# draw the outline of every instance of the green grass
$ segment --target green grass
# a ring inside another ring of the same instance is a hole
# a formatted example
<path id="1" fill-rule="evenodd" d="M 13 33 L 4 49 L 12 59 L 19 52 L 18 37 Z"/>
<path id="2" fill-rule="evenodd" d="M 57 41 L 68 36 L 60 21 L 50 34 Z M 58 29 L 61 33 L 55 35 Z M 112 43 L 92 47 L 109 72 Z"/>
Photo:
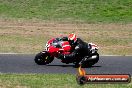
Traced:
<path id="1" fill-rule="evenodd" d="M 132 0 L 1 0 L 0 3 L 0 17 L 3 18 L 15 18 L 34 19 L 51 20 L 62 21 L 75 21 L 92 23 L 103 22 L 121 22 L 125 23 L 132 22 Z"/>
<path id="2" fill-rule="evenodd" d="M 63 22 L 67 21 L 72 23 L 76 22 L 95 23 L 131 23 L 132 21 L 132 0 L 0 0 L 0 19 L 14 19 L 19 22 L 20 19 L 28 20 L 32 19 L 39 20 L 44 20 L 52 22 L 57 21 Z M 131 55 L 132 49 L 132 35 L 132 31 L 130 25 L 128 29 L 119 29 L 120 27 L 117 29 L 112 30 L 112 28 L 109 30 L 103 28 L 99 29 L 98 27 L 95 29 L 91 29 L 82 30 L 82 28 L 79 28 L 79 24 L 76 25 L 78 26 L 73 27 L 67 31 L 62 31 L 65 29 L 59 30 L 55 29 L 51 27 L 51 29 L 54 29 L 53 31 L 42 28 L 42 31 L 37 30 L 38 27 L 34 28 L 36 30 L 34 30 L 26 28 L 24 32 L 24 28 L 17 27 L 13 27 L 14 25 L 11 27 L 3 27 L 3 25 L 0 25 L 0 52 L 13 53 L 36 53 L 42 50 L 44 45 L 48 39 L 50 39 L 53 35 L 64 34 L 68 34 L 68 33 L 73 31 L 78 32 L 79 35 L 89 42 L 90 41 L 99 45 L 100 49 L 100 54 L 119 55 Z M 132 83 L 128 84 L 87 84 L 83 86 L 78 85 L 76 82 L 75 75 L 67 74 L 0 74 L 0 88 L 132 88 Z M 27 30 L 29 33 L 25 34 Z M 78 30 L 72 30 L 75 29 L 78 28 Z M 12 31 L 11 33 L 8 31 Z M 1 20 L 0 22 L 3 23 Z"/>
<path id="3" fill-rule="evenodd" d="M 71 74 L 0 74 L 0 88 L 130 88 L 132 87 L 132 83 L 126 84 L 86 84 L 82 86 L 78 85 L 76 81 L 76 76 Z"/>

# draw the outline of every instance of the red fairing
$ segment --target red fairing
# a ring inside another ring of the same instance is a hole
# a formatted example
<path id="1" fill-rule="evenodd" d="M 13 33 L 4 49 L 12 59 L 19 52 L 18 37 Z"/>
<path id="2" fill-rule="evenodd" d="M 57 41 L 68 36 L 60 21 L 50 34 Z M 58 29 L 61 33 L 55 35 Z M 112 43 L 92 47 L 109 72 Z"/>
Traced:
<path id="1" fill-rule="evenodd" d="M 46 46 L 46 50 L 51 54 L 49 55 L 56 56 L 57 56 L 58 52 L 62 53 L 63 54 L 70 54 L 71 48 L 71 47 L 68 41 L 60 41 L 58 42 L 60 46 L 59 48 L 54 46 L 55 45 L 52 45 L 54 40 L 56 39 L 54 38 L 52 39 L 51 39 L 47 42 Z"/>
<path id="2" fill-rule="evenodd" d="M 63 50 L 67 52 L 71 50 L 71 47 L 68 41 L 64 41 L 66 42 L 62 42 L 62 48 L 65 49 Z"/>
<path id="3" fill-rule="evenodd" d="M 71 50 L 71 47 L 68 41 L 64 41 L 62 44 L 62 49 L 64 49 L 63 55 L 64 54 L 69 54 Z"/>
<path id="4" fill-rule="evenodd" d="M 50 39 L 47 43 L 49 44 L 52 43 L 55 38 Z"/>
<path id="5" fill-rule="evenodd" d="M 59 50 L 59 48 L 55 48 L 54 46 L 50 46 L 49 49 L 49 53 L 52 53 L 60 51 Z"/>

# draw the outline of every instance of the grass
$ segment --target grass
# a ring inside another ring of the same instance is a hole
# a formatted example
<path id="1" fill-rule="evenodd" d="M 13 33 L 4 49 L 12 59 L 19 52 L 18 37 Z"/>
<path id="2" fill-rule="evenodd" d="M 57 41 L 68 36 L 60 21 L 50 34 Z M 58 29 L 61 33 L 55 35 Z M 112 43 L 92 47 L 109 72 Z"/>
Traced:
<path id="1" fill-rule="evenodd" d="M 131 25 L 132 19 L 132 0 L 1 0 L 0 3 L 0 52 L 3 53 L 13 52 L 14 53 L 36 53 L 42 50 L 44 45 L 48 39 L 52 37 L 57 36 L 61 34 L 69 34 L 70 32 L 74 32 L 86 41 L 88 42 L 92 42 L 99 45 L 100 46 L 100 50 L 99 52 L 104 55 L 104 54 L 111 55 L 115 54 L 116 55 L 131 55 L 132 49 L 132 23 Z"/>
<path id="2" fill-rule="evenodd" d="M 0 74 L 0 88 L 63 88 L 61 87 L 66 88 L 107 88 L 105 87 L 110 88 L 130 88 L 132 87 L 132 83 L 126 84 L 86 84 L 82 86 L 78 85 L 76 81 L 76 76 L 71 74 Z"/>
<path id="3" fill-rule="evenodd" d="M 5 35 L 0 35 L 1 44 L 0 48 L 1 52 L 8 52 L 6 53 L 10 52 L 14 53 L 12 52 L 21 53 L 33 53 L 39 51 L 41 50 L 39 49 L 43 49 L 44 45 L 46 42 L 47 41 L 42 41 L 48 39 L 43 36 L 39 36 L 29 35 L 31 36 L 27 35 L 29 36 L 25 35 L 21 35 L 17 34 L 16 35 L 12 34 L 3 34 Z"/>
<path id="4" fill-rule="evenodd" d="M 68 34 L 74 32 L 87 42 L 92 42 L 99 45 L 100 49 L 99 51 L 100 55 L 131 55 L 132 49 L 132 23 L 131 25 L 132 19 L 132 0 L 0 0 L 0 53 L 37 53 L 42 50 L 44 45 L 48 39 L 57 36 L 61 34 Z M 79 87 L 86 88 L 125 88 L 132 88 L 132 83 L 128 84 L 89 84 L 82 86 L 78 85 L 75 79 L 75 75 L 67 74 L 0 74 L 0 88 L 63 88 L 81 88 Z"/>
<path id="5" fill-rule="evenodd" d="M 0 3 L 0 17 L 3 18 L 15 18 L 34 19 L 49 20 L 54 21 L 52 20 L 59 21 L 66 21 L 71 22 L 69 21 L 78 22 L 82 22 L 95 23 L 99 22 L 108 23 L 113 23 L 119 22 L 124 23 L 128 23 L 132 21 L 132 0 L 1 0 Z"/>
<path id="6" fill-rule="evenodd" d="M 0 52 L 3 53 L 29 53 L 29 54 L 41 52 L 39 51 L 43 50 L 45 43 L 50 39 L 54 37 L 56 37 L 62 34 L 63 35 L 67 35 L 72 32 L 74 32 L 75 33 L 85 41 L 88 42 L 92 42 L 96 44 L 100 47 L 99 51 L 100 55 L 132 55 L 131 53 L 132 51 L 132 28 L 131 24 L 85 24 L 77 23 L 79 24 L 71 23 L 67 23 L 51 22 L 31 21 L 16 21 L 9 20 L 11 21 L 1 21 L 0 26 Z"/>
<path id="7" fill-rule="evenodd" d="M 36 53 L 42 50 L 44 45 L 49 38 L 62 34 L 69 34 L 70 32 L 74 32 L 86 41 L 88 42 L 92 42 L 97 44 L 101 47 L 99 52 L 104 55 L 105 54 L 112 55 L 110 54 L 121 55 L 131 55 L 132 49 L 132 28 L 131 24 L 132 20 L 132 0 L 1 0 L 0 3 L 0 52 L 3 53 L 13 52 L 14 53 Z"/>

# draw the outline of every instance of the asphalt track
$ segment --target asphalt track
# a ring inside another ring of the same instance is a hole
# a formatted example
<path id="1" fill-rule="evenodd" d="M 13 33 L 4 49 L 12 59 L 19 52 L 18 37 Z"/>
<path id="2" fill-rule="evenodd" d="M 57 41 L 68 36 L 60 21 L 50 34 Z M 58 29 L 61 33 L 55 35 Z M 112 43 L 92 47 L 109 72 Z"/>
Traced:
<path id="1" fill-rule="evenodd" d="M 20 54 L 22 55 L 16 54 L 9 55 L 5 54 L 0 54 L 0 73 L 31 73 L 65 73 L 76 74 L 77 72 L 77 68 L 75 68 L 74 69 L 73 64 L 67 64 L 61 63 L 58 59 L 54 59 L 54 61 L 48 65 L 38 65 L 34 63 L 34 56 L 36 55 L 28 55 Z M 131 74 L 132 76 L 132 56 L 101 56 L 99 62 L 93 66 L 88 68 L 85 68 L 87 74 Z"/>

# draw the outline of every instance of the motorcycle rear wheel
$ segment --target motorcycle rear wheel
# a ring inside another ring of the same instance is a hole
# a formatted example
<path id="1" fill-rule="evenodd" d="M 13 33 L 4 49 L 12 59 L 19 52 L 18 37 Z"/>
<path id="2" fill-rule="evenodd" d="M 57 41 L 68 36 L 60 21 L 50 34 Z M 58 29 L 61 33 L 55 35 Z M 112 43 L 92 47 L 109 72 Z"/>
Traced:
<path id="1" fill-rule="evenodd" d="M 81 63 L 82 67 L 90 67 L 95 64 L 99 61 L 99 55 L 100 54 L 96 53 L 94 54 L 93 54 L 89 57 L 86 56 L 87 60 L 82 61 L 82 65 Z M 90 58 L 93 56 L 95 55 L 98 56 L 94 59 Z M 84 56 L 84 58 L 85 58 L 85 57 Z"/>
<path id="2" fill-rule="evenodd" d="M 46 52 L 41 53 L 43 52 L 41 52 L 37 54 L 36 55 L 34 60 L 36 64 L 41 65 L 45 65 L 51 63 L 53 61 L 54 57 L 48 56 L 50 55 Z"/>

